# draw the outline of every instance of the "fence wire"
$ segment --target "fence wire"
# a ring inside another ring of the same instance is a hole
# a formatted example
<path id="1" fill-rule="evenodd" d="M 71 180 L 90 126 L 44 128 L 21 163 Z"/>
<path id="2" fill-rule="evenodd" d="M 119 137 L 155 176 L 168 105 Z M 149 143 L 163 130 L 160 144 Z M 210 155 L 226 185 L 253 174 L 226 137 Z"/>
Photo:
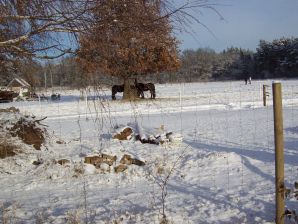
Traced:
<path id="1" fill-rule="evenodd" d="M 59 217 L 57 223 L 80 217 L 87 223 L 125 220 L 129 216 L 133 223 L 159 223 L 162 206 L 166 206 L 167 217 L 174 217 L 172 221 L 179 224 L 179 217 L 193 223 L 199 223 L 207 220 L 209 223 L 226 222 L 225 217 L 218 217 L 217 221 L 207 216 L 227 213 L 237 222 L 247 223 L 274 222 L 274 203 L 275 184 L 273 115 L 271 81 L 256 81 L 249 85 L 238 82 L 214 83 L 157 84 L 157 99 L 133 102 L 111 101 L 109 90 L 88 89 L 82 98 L 74 91 L 66 91 L 62 93 L 61 101 L 37 102 L 22 102 L 10 103 L 28 115 L 33 114 L 40 117 L 46 117 L 50 137 L 53 141 L 59 139 L 64 141 L 66 150 L 61 146 L 50 152 L 60 159 L 66 157 L 83 162 L 84 156 L 117 149 L 123 153 L 129 153 L 147 159 L 148 166 L 156 163 L 159 168 L 174 168 L 167 181 L 165 173 L 152 175 L 151 170 L 146 168 L 141 171 L 134 169 L 122 175 L 109 174 L 102 179 L 102 175 L 88 175 L 81 177 L 71 177 L 62 172 L 73 172 L 68 169 L 57 174 L 50 164 L 45 170 L 27 171 L 29 175 L 35 174 L 36 178 L 30 180 L 25 176 L 19 179 L 3 175 L 1 182 L 3 190 L 0 194 L 2 216 L 9 214 L 13 223 L 28 223 L 39 218 L 53 222 Z M 285 185 L 291 187 L 298 179 L 298 150 L 298 83 L 287 82 L 282 83 L 285 153 Z M 149 133 L 162 127 L 167 131 L 182 135 L 182 142 L 158 146 L 142 145 L 138 142 L 118 141 L 112 138 L 117 126 L 133 124 L 137 122 Z M 263 107 L 263 85 L 268 85 L 267 107 Z M 162 195 L 161 188 L 163 183 L 166 187 L 166 200 L 161 200 Z M 48 178 L 39 173 L 44 171 Z M 179 157 L 179 163 L 172 165 Z M 291 201 L 290 206 L 298 206 Z M 16 214 L 12 214 L 14 204 Z M 11 208 L 10 213 L 4 208 Z M 66 178 L 65 183 L 61 179 Z"/>

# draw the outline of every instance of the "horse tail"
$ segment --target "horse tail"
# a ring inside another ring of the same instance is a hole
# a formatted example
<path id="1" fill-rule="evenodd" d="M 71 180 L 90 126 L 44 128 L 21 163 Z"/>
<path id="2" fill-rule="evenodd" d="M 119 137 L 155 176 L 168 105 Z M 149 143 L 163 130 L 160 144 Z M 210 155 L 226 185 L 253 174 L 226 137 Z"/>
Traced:
<path id="1" fill-rule="evenodd" d="M 117 91 L 116 90 L 116 86 L 114 86 L 116 85 L 112 86 L 112 100 L 116 100 L 116 99 L 115 95 Z"/>

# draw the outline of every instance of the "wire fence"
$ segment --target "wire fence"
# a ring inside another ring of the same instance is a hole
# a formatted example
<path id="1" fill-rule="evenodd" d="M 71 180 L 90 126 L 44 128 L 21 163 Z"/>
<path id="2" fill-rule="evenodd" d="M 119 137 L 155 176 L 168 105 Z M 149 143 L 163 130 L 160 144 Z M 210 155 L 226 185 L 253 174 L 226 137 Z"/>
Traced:
<path id="1" fill-rule="evenodd" d="M 4 189 L 0 194 L 0 200 L 5 208 L 17 205 L 16 211 L 22 211 L 14 215 L 16 223 L 29 222 L 34 217 L 53 221 L 59 216 L 58 224 L 64 220 L 82 219 L 86 222 L 103 223 L 108 220 L 123 221 L 131 219 L 131 223 L 160 223 L 163 214 L 162 209 L 164 205 L 168 220 L 178 224 L 180 219 L 193 223 L 227 223 L 231 221 L 242 223 L 274 222 L 275 196 L 274 138 L 271 81 L 255 81 L 250 86 L 240 82 L 208 83 L 194 83 L 157 85 L 157 99 L 133 102 L 111 101 L 109 90 L 85 90 L 85 97 L 80 98 L 76 91 L 64 92 L 60 101 L 38 102 L 23 102 L 11 103 L 24 113 L 44 117 L 52 139 L 62 139 L 66 144 L 57 146 L 52 141 L 47 156 L 54 158 L 69 158 L 74 161 L 82 161 L 85 155 L 109 151 L 114 152 L 115 148 L 124 154 L 128 153 L 145 159 L 149 168 L 134 168 L 121 175 L 111 174 L 86 175 L 75 177 L 66 174 L 70 169 L 59 171 L 53 168 L 51 163 L 35 171 L 27 170 L 29 179 L 25 176 L 15 179 L 8 175 L 0 182 Z M 284 122 L 285 158 L 285 185 L 291 187 L 298 179 L 298 150 L 298 82 L 284 81 L 282 86 Z M 154 135 L 156 129 L 182 135 L 183 141 L 156 146 L 132 141 L 119 141 L 112 138 L 116 126 L 129 125 L 138 122 L 148 135 Z M 263 85 L 267 85 L 267 105 L 263 107 Z M 154 168 L 164 168 L 167 172 L 153 173 Z M 292 201 L 286 204 L 297 209 L 297 204 Z M 5 212 L 2 208 L 2 218 Z"/>

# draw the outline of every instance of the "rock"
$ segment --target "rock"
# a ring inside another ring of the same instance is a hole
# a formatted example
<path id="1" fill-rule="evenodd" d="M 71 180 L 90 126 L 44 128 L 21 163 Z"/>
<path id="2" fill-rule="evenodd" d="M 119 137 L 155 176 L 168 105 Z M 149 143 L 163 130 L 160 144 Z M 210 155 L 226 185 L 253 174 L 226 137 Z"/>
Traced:
<path id="1" fill-rule="evenodd" d="M 133 132 L 133 130 L 129 127 L 127 127 L 123 129 L 124 130 L 119 133 L 113 136 L 114 139 L 123 140 L 128 140 L 129 138 Z"/>
<path id="2" fill-rule="evenodd" d="M 58 164 L 63 165 L 70 164 L 70 160 L 66 159 L 61 159 L 57 161 Z"/>
<path id="3" fill-rule="evenodd" d="M 101 167 L 100 166 L 101 163 L 105 163 L 109 165 L 110 166 L 114 164 L 117 158 L 117 156 L 113 156 L 105 154 L 99 154 L 101 155 L 91 156 L 86 156 L 85 159 L 84 163 L 91 164 L 97 167 Z"/>
<path id="4" fill-rule="evenodd" d="M 140 166 L 144 166 L 146 164 L 142 161 L 134 158 L 131 158 L 131 156 L 126 154 L 121 158 L 120 163 L 123 164 L 130 165 L 132 164 Z"/>
<path id="5" fill-rule="evenodd" d="M 33 161 L 33 163 L 32 164 L 37 166 L 42 164 L 42 161 Z"/>
<path id="6" fill-rule="evenodd" d="M 66 144 L 65 141 L 61 140 L 57 140 L 56 143 L 59 144 Z"/>
<path id="7" fill-rule="evenodd" d="M 148 138 L 143 136 L 142 138 L 140 135 L 136 135 L 135 138 L 135 140 L 139 141 L 144 144 L 153 144 L 157 145 L 159 144 L 159 140 L 156 138 L 151 136 Z"/>
<path id="8" fill-rule="evenodd" d="M 146 163 L 142 161 L 137 159 L 132 159 L 132 164 L 139 166 L 144 166 L 145 164 Z"/>
<path id="9" fill-rule="evenodd" d="M 95 166 L 101 165 L 100 164 L 102 161 L 102 157 L 98 156 L 86 156 L 84 162 L 84 163 L 91 164 Z"/>
<path id="10" fill-rule="evenodd" d="M 120 161 L 121 164 L 131 165 L 132 163 L 132 159 L 130 155 L 126 154 L 124 154 Z"/>
<path id="11" fill-rule="evenodd" d="M 105 154 L 101 154 L 102 160 L 102 162 L 108 164 L 109 166 L 113 165 L 113 163 L 117 160 L 117 156 L 113 156 Z"/>
<path id="12" fill-rule="evenodd" d="M 122 164 L 119 165 L 114 168 L 115 173 L 119 173 L 125 171 L 128 167 L 126 165 Z"/>

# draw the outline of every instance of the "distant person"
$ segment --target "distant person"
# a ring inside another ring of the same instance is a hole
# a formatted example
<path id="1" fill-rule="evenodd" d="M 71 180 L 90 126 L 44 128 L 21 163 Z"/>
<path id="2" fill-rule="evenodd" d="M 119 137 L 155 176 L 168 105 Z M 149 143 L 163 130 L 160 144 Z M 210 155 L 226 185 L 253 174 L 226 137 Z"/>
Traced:
<path id="1" fill-rule="evenodd" d="M 250 76 L 249 78 L 249 84 L 251 84 L 251 80 L 252 80 Z"/>
<path id="2" fill-rule="evenodd" d="M 248 80 L 245 76 L 244 82 L 245 80 L 245 85 L 247 85 Z"/>

